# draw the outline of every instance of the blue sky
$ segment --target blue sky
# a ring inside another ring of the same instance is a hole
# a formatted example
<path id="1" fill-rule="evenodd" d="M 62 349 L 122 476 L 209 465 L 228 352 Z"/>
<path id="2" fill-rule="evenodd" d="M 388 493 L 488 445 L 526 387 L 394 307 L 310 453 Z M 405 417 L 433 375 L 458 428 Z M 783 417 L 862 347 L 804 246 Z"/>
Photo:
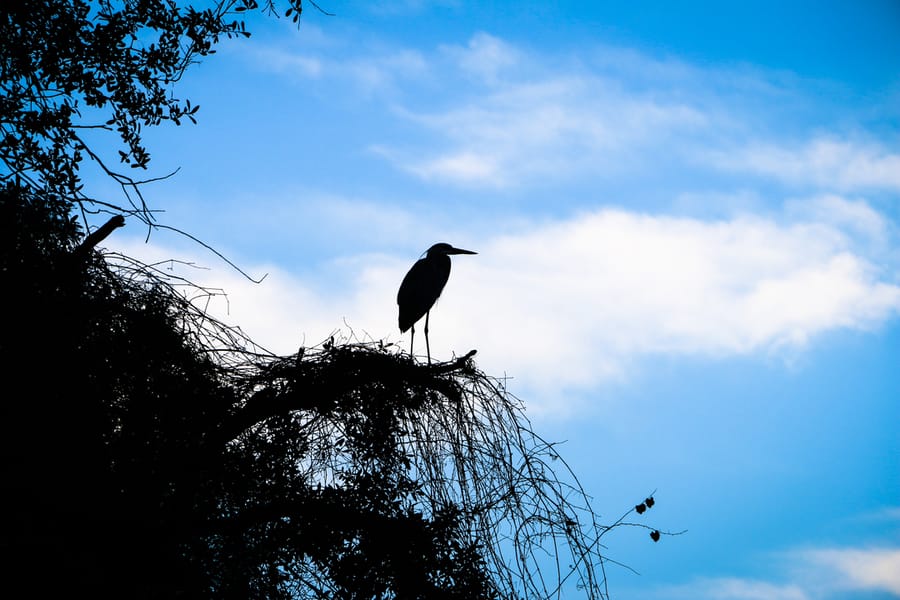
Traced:
<path id="1" fill-rule="evenodd" d="M 510 376 L 510 389 L 525 401 L 538 432 L 557 440 L 602 514 L 612 520 L 655 488 L 658 504 L 641 519 L 663 530 L 688 532 L 653 544 L 642 530 L 624 528 L 608 537 L 609 555 L 640 573 L 610 568 L 613 598 L 797 600 L 900 597 L 900 236 L 900 5 L 893 1 L 720 3 L 410 2 L 321 3 L 337 15 L 329 18 L 308 8 L 299 31 L 287 20 L 249 18 L 252 40 L 229 43 L 186 76 L 175 93 L 201 105 L 198 125 L 147 131 L 155 176 L 180 168 L 179 174 L 144 191 L 164 223 L 190 231 L 255 276 L 269 275 L 253 286 L 205 250 L 175 236 L 126 228 L 107 240 L 108 247 L 155 260 L 175 258 L 194 262 L 190 278 L 228 293 L 199 301 L 273 350 L 286 353 L 321 341 L 334 332 L 409 345 L 396 328 L 395 291 L 407 268 L 434 242 L 444 240 L 480 253 L 455 258 L 453 276 L 431 319 L 432 353 L 444 359 L 477 347 L 479 366 L 495 376 Z M 115 194 L 100 177 L 93 190 Z"/>

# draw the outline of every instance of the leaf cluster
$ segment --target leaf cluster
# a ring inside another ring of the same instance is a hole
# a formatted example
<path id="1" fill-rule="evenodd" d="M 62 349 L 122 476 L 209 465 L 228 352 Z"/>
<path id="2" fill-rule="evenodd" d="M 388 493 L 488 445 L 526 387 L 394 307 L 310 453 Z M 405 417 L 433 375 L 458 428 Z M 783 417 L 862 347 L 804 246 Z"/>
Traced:
<path id="1" fill-rule="evenodd" d="M 23 181 L 32 187 L 75 201 L 83 197 L 79 166 L 88 156 L 124 185 L 134 181 L 129 176 L 120 174 L 94 148 L 105 133 L 119 140 L 118 161 L 132 168 L 146 169 L 151 157 L 142 139 L 143 128 L 169 122 L 179 125 L 186 120 L 194 122 L 198 106 L 175 96 L 174 85 L 193 61 L 213 53 L 220 38 L 249 37 L 243 22 L 234 18 L 236 8 L 255 7 L 253 0 L 212 2 L 208 7 L 181 6 L 174 0 L 28 0 L 3 3 L 0 9 L 0 160 L 2 181 Z"/>

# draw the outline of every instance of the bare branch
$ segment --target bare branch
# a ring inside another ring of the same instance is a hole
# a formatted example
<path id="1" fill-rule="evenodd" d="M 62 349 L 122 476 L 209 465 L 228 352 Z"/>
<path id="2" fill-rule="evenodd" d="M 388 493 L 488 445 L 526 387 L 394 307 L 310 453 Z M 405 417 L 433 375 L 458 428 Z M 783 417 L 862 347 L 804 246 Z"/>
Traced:
<path id="1" fill-rule="evenodd" d="M 125 226 L 125 218 L 121 215 L 113 215 L 106 223 L 96 230 L 88 235 L 76 249 L 75 254 L 85 255 L 117 228 Z"/>

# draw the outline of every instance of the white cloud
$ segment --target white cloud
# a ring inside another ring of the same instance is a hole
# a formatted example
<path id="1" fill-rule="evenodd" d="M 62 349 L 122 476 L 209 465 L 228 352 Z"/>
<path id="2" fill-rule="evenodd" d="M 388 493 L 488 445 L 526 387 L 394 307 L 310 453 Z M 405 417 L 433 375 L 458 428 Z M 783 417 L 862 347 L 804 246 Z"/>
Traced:
<path id="1" fill-rule="evenodd" d="M 477 347 L 482 367 L 494 374 L 507 373 L 532 391 L 589 387 L 625 373 L 631 361 L 653 354 L 696 354 L 717 357 L 803 348 L 818 334 L 835 329 L 871 329 L 900 313 L 900 288 L 864 256 L 851 251 L 850 234 L 833 224 L 809 222 L 782 223 L 750 216 L 714 221 L 605 209 L 561 221 L 539 224 L 504 237 L 444 240 L 478 251 L 480 255 L 455 257 L 453 275 L 431 318 L 432 353 L 442 360 Z M 311 269 L 318 279 L 301 280 L 279 266 L 257 266 L 251 271 L 271 273 L 264 283 L 255 285 L 228 271 L 216 270 L 214 285 L 228 290 L 230 314 L 225 317 L 277 352 L 293 352 L 301 342 L 316 343 L 346 322 L 357 331 L 409 345 L 397 332 L 395 295 L 398 284 L 416 256 L 372 255 L 348 256 Z M 148 250 L 135 246 L 130 252 L 140 255 Z M 417 351 L 424 351 L 424 340 L 418 336 Z"/>
<path id="2" fill-rule="evenodd" d="M 427 73 L 429 67 L 426 61 L 418 52 L 411 50 L 395 50 L 397 51 L 383 52 L 372 56 L 346 61 L 337 62 L 332 65 L 336 75 L 340 75 L 342 71 L 348 73 L 354 82 L 368 92 L 390 88 L 395 85 L 398 80 L 420 77 Z"/>
<path id="3" fill-rule="evenodd" d="M 393 89 L 399 81 L 421 78 L 427 76 L 430 66 L 423 55 L 415 49 L 389 47 L 369 47 L 365 53 L 345 55 L 347 41 L 327 37 L 318 30 L 314 30 L 311 37 L 304 28 L 303 35 L 279 44 L 258 45 L 248 50 L 256 68 L 283 74 L 289 77 L 303 80 L 317 79 L 347 82 L 366 93 Z"/>
<path id="4" fill-rule="evenodd" d="M 841 589 L 883 591 L 900 597 L 900 548 L 870 548 L 866 549 L 848 548 L 810 550 L 800 553 L 801 559 L 809 563 L 811 568 L 815 568 L 826 574 L 824 578 L 831 581 L 834 586 Z"/>
<path id="5" fill-rule="evenodd" d="M 713 577 L 696 579 L 690 583 L 662 586 L 647 595 L 655 598 L 705 600 L 837 600 L 850 594 L 869 593 L 875 592 L 900 597 L 900 547 L 860 548 L 824 548 L 800 550 L 778 553 L 778 566 L 771 568 L 772 576 L 768 579 L 748 577 Z"/>
<path id="6" fill-rule="evenodd" d="M 489 83 L 495 83 L 502 71 L 516 65 L 521 57 L 519 51 L 509 44 L 494 36 L 481 32 L 473 36 L 466 47 L 452 46 L 444 46 L 442 49 L 457 65 L 463 71 L 474 75 Z"/>
<path id="7" fill-rule="evenodd" d="M 797 200 L 788 203 L 788 210 L 804 218 L 811 219 L 817 222 L 828 223 L 840 228 L 846 228 L 854 231 L 865 238 L 876 243 L 884 243 L 890 228 L 890 224 L 883 216 L 869 206 L 865 200 L 859 199 L 852 200 L 833 194 L 827 194 L 809 199 Z"/>
<path id="8" fill-rule="evenodd" d="M 510 183 L 497 156 L 488 152 L 480 154 L 469 150 L 460 150 L 459 152 L 448 154 L 414 164 L 410 164 L 407 169 L 426 180 L 449 180 L 462 185 L 491 183 L 498 187 L 504 187 Z"/>
<path id="9" fill-rule="evenodd" d="M 878 271 L 863 258 L 846 252 L 840 230 L 813 224 L 782 225 L 752 217 L 714 222 L 675 217 L 640 215 L 618 210 L 603 210 L 480 245 L 482 254 L 459 268 L 465 272 L 453 281 L 453 308 L 441 309 L 442 314 L 453 314 L 456 345 L 472 339 L 501 360 L 506 371 L 533 384 L 588 386 L 622 370 L 631 358 L 657 353 L 726 356 L 786 347 L 801 348 L 815 334 L 838 328 L 866 328 L 876 325 L 900 311 L 900 286 L 879 280 Z"/>
<path id="10" fill-rule="evenodd" d="M 439 138 L 426 151 L 395 148 L 391 156 L 398 166 L 428 180 L 483 187 L 511 187 L 544 180 L 558 180 L 577 173 L 621 173 L 645 162 L 637 159 L 639 150 L 654 153 L 652 146 L 703 126 L 707 117 L 685 104 L 626 94 L 612 81 L 580 76 L 556 77 L 504 85 L 470 102 L 464 102 L 442 111 L 406 111 L 408 119 L 423 126 Z"/>
<path id="11" fill-rule="evenodd" d="M 799 586 L 792 583 L 778 584 L 760 580 L 736 578 L 710 578 L 696 581 L 691 584 L 667 587 L 657 596 L 673 600 L 677 599 L 706 600 L 813 600 L 811 596 Z"/>
<path id="12" fill-rule="evenodd" d="M 280 48 L 264 46 L 253 50 L 256 59 L 268 69 L 278 72 L 288 73 L 296 76 L 313 78 L 321 76 L 323 72 L 323 61 L 318 57 L 296 52 L 287 52 Z"/>
<path id="13" fill-rule="evenodd" d="M 777 143 L 769 141 L 752 143 L 743 147 L 728 149 L 716 149 L 707 153 L 707 158 L 718 167 L 768 176 L 794 184 L 812 184 L 823 188 L 843 191 L 877 189 L 900 190 L 900 154 L 879 144 L 856 142 L 829 136 L 814 138 L 802 144 Z"/>

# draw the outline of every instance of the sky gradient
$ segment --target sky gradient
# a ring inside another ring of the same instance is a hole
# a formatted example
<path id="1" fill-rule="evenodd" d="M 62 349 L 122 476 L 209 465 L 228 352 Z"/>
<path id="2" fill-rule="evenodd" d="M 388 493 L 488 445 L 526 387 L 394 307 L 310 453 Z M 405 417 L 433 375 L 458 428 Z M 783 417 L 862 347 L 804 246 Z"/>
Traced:
<path id="1" fill-rule="evenodd" d="M 228 293 L 196 300 L 273 351 L 289 353 L 339 334 L 409 345 L 396 328 L 396 289 L 409 266 L 434 242 L 445 241 L 480 254 L 454 257 L 451 279 L 431 318 L 431 354 L 443 360 L 477 347 L 479 367 L 500 378 L 525 402 L 539 434 L 564 443 L 561 451 L 610 522 L 655 489 L 657 505 L 639 520 L 682 535 L 651 542 L 644 530 L 624 528 L 607 538 L 608 556 L 635 569 L 609 568 L 612 598 L 766 600 L 900 598 L 900 151 L 900 6 L 894 1 L 758 3 L 665 3 L 427 2 L 410 2 L 321 3 L 336 15 L 327 18 L 308 7 L 299 30 L 287 19 L 248 18 L 252 40 L 227 43 L 180 82 L 175 94 L 200 105 L 199 124 L 146 132 L 155 176 L 179 169 L 175 177 L 147 186 L 144 194 L 163 222 L 192 233 L 263 282 L 257 286 L 186 238 L 127 227 L 105 241 L 110 249 L 154 260 L 184 259 L 190 279 Z M 95 195 L 117 193 L 107 180 L 87 173 Z"/>

